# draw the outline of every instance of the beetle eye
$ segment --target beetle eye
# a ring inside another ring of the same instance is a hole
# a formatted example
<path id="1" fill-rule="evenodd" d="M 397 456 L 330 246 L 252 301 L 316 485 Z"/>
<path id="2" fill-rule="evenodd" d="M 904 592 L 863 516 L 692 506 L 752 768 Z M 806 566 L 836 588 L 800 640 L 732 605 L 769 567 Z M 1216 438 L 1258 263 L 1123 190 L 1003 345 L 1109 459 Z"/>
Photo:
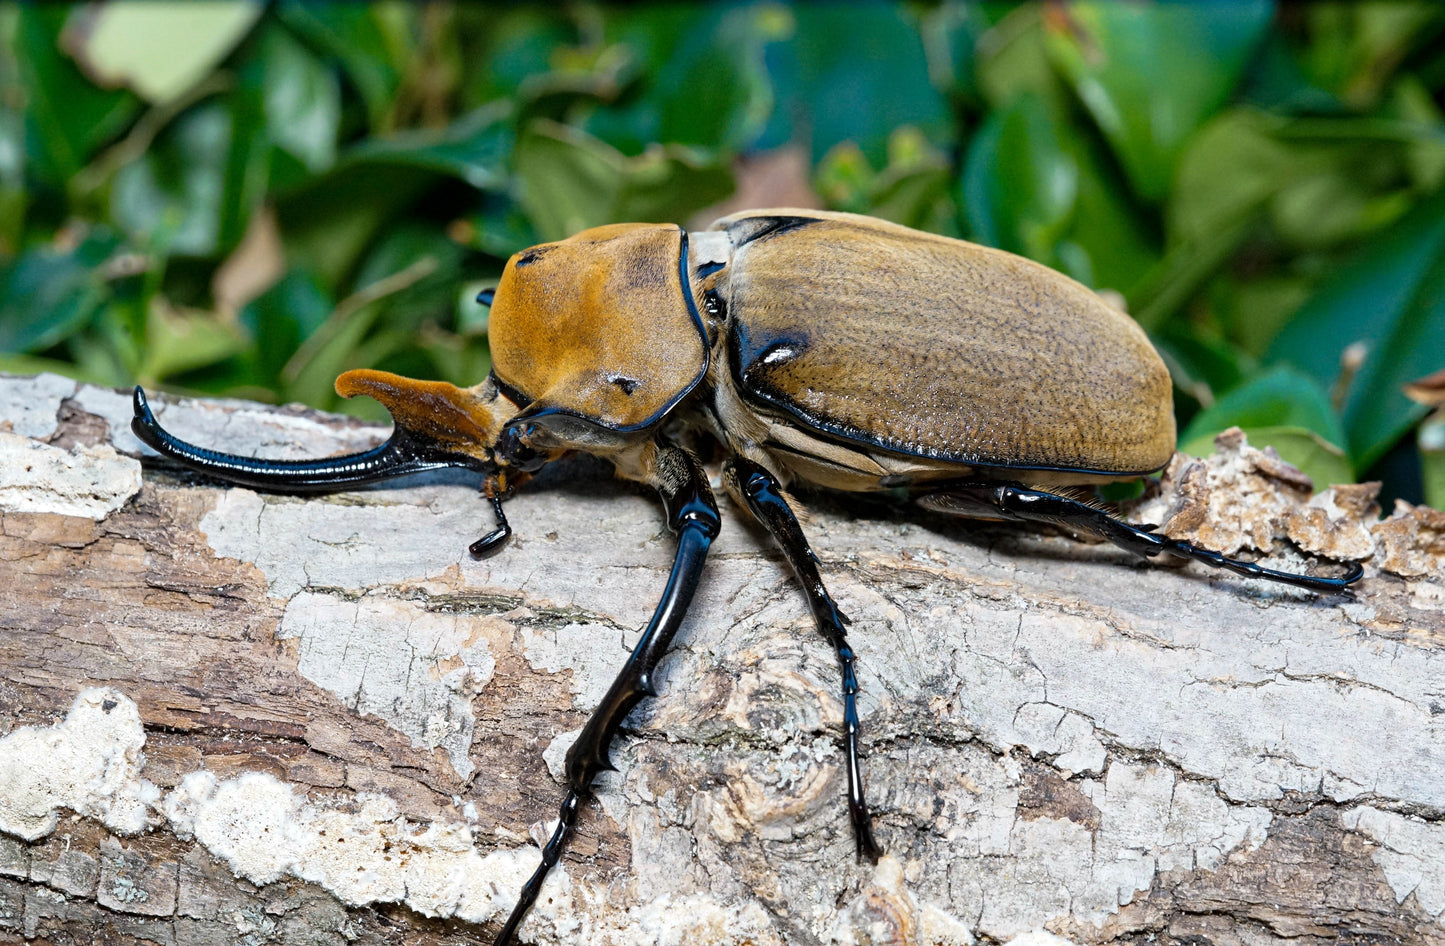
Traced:
<path id="1" fill-rule="evenodd" d="M 490 307 L 493 303 L 495 292 L 495 288 L 488 288 L 480 291 L 475 299 L 478 304 Z"/>
<path id="2" fill-rule="evenodd" d="M 626 395 L 632 395 L 641 382 L 636 379 L 621 375 L 612 375 L 607 378 L 608 382 L 616 386 Z"/>
<path id="3" fill-rule="evenodd" d="M 545 465 L 546 459 L 542 454 L 521 442 L 520 438 L 523 434 L 532 432 L 529 424 L 525 432 L 514 426 L 506 427 L 495 449 L 497 455 L 509 465 L 522 472 L 535 472 Z"/>

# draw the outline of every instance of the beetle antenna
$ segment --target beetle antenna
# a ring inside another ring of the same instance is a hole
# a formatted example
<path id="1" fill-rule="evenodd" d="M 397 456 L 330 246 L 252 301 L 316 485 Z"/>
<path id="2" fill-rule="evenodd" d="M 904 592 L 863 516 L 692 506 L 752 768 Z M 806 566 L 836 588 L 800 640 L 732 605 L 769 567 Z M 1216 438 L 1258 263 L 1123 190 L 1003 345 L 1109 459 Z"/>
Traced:
<path id="1" fill-rule="evenodd" d="M 489 497 L 497 522 L 496 528 L 468 546 L 472 555 L 479 558 L 489 557 L 499 551 L 512 536 L 512 531 L 504 512 L 500 493 L 495 492 Z"/>
<path id="2" fill-rule="evenodd" d="M 389 439 L 370 450 L 315 460 L 286 461 L 261 459 L 225 453 L 193 445 L 174 436 L 159 424 L 140 385 L 133 392 L 134 415 L 131 426 L 136 436 L 158 453 L 177 461 L 188 468 L 228 482 L 268 491 L 309 492 L 342 489 L 415 473 L 450 467 L 462 467 L 489 473 L 490 469 L 483 460 L 447 450 L 398 423 Z"/>

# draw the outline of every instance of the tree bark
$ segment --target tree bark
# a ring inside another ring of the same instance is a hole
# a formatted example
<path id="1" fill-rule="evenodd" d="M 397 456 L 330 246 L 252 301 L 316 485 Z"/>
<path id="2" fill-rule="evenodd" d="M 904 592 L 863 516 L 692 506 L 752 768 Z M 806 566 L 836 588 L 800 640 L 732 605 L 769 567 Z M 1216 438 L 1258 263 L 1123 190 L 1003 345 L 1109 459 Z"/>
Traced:
<path id="1" fill-rule="evenodd" d="M 884 862 L 858 865 L 844 799 L 839 671 L 779 553 L 722 497 L 726 523 L 654 699 L 633 713 L 573 843 L 520 934 L 537 943 L 962 943 L 1057 935 L 1081 944 L 1154 940 L 1228 943 L 1386 941 L 1445 943 L 1445 514 L 1401 505 L 1382 521 L 1368 485 L 1311 493 L 1294 469 L 1228 435 L 1212 459 L 1177 459 L 1129 514 L 1176 536 L 1294 571 L 1366 562 L 1353 600 L 1239 578 L 1195 564 L 1169 568 L 1060 534 L 949 520 L 879 500 L 804 493 L 808 533 L 859 654 L 866 781 Z M 507 504 L 516 538 L 497 557 L 474 561 L 465 546 L 490 528 L 490 509 L 461 474 L 309 499 L 262 494 L 201 480 L 153 457 L 129 432 L 129 395 L 44 376 L 0 382 L 0 747 L 0 942 L 229 943 L 468 943 L 488 940 L 538 858 L 535 839 L 556 817 L 560 757 L 615 674 L 662 590 L 673 551 L 658 504 L 585 457 L 557 464 Z M 161 421 L 182 437 L 227 451 L 296 458 L 364 448 L 385 431 L 302 409 L 154 398 Z"/>

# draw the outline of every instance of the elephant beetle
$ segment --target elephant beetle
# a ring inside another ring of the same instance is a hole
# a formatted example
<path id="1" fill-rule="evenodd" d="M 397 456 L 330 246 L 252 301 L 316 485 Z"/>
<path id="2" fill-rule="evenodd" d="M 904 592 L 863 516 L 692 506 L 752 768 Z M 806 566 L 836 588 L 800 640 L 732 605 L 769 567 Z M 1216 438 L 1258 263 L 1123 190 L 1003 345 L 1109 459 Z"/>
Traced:
<path id="1" fill-rule="evenodd" d="M 510 534 L 501 501 L 545 464 L 572 450 L 607 458 L 622 477 L 657 489 L 678 542 L 670 577 L 641 639 L 565 759 L 566 794 L 556 828 L 496 942 L 508 943 L 565 845 L 622 720 L 641 698 L 656 695 L 653 674 L 688 608 L 721 519 L 702 462 L 676 438 L 679 432 L 706 431 L 723 446 L 723 486 L 774 538 L 803 588 L 818 628 L 830 640 L 841 666 L 848 803 L 859 856 L 877 860 L 859 753 L 858 685 L 843 616 L 828 593 L 784 487 L 800 483 L 847 491 L 903 490 L 927 508 L 968 517 L 1052 523 L 1097 536 L 1147 558 L 1162 553 L 1323 593 L 1343 593 L 1363 573 L 1358 563 L 1336 578 L 1283 573 L 1138 528 L 1057 490 L 1146 474 L 1164 467 L 1176 445 L 1170 376 L 1139 325 L 1084 286 L 1044 266 L 1004 252 L 858 215 L 774 208 L 734 214 L 697 233 L 671 225 L 615 224 L 513 255 L 488 303 L 493 371 L 468 389 L 369 370 L 348 371 L 335 382 L 340 395 L 371 395 L 391 411 L 395 430 L 386 442 L 366 452 L 315 461 L 277 462 L 218 453 L 179 441 L 159 426 L 136 387 L 134 432 L 160 453 L 221 480 L 279 492 L 335 490 L 440 467 L 475 469 L 498 526 L 470 547 L 478 556 L 498 550 Z"/>

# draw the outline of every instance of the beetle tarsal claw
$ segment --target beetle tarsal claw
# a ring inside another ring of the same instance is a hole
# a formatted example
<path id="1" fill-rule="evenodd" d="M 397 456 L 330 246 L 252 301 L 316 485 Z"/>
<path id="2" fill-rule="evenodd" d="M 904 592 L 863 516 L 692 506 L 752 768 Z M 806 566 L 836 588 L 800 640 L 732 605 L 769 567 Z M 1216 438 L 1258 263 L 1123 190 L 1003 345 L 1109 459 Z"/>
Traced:
<path id="1" fill-rule="evenodd" d="M 469 553 L 478 558 L 487 557 L 496 553 L 503 547 L 513 534 L 502 507 L 501 495 L 494 491 L 489 497 L 498 524 L 493 530 L 474 542 L 469 547 Z"/>

